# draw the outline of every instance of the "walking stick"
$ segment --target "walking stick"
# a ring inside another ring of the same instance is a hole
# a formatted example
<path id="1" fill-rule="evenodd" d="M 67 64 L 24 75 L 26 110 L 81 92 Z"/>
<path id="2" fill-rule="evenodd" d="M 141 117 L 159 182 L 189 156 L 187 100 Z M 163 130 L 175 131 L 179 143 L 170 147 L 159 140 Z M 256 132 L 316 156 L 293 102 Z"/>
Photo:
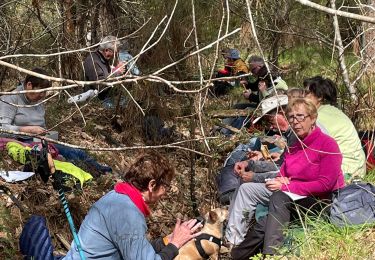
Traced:
<path id="1" fill-rule="evenodd" d="M 64 177 L 61 171 L 57 170 L 54 165 L 52 157 L 48 150 L 48 144 L 46 140 L 42 140 L 42 148 L 39 154 L 39 159 L 37 162 L 37 167 L 36 171 L 40 174 L 43 181 L 47 183 L 50 176 L 52 176 L 53 180 L 53 186 L 56 191 L 58 191 L 60 201 L 62 205 L 69 224 L 70 229 L 72 233 L 74 241 L 78 249 L 81 260 L 85 260 L 86 259 L 76 230 L 72 216 L 70 212 L 68 202 L 67 202 L 63 188 Z M 36 154 L 35 150 L 31 150 L 31 154 L 35 153 Z"/>

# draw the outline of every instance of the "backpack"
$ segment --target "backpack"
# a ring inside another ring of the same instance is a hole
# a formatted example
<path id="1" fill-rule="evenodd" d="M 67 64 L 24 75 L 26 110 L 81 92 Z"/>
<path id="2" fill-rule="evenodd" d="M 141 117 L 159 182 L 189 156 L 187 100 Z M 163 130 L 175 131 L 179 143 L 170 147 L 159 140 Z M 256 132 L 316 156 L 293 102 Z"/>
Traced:
<path id="1" fill-rule="evenodd" d="M 371 223 L 375 222 L 375 186 L 369 183 L 353 183 L 335 192 L 333 195 L 332 203 L 330 211 L 330 219 L 331 223 L 341 227 L 347 225 L 355 225 Z"/>

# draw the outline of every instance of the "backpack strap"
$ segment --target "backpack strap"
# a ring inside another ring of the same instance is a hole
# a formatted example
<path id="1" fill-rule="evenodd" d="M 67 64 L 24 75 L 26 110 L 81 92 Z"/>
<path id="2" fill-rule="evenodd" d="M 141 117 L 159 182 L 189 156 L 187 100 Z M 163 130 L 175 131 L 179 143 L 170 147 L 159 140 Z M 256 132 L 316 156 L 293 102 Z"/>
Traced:
<path id="1" fill-rule="evenodd" d="M 216 244 L 220 247 L 219 248 L 221 247 L 222 243 L 221 239 L 218 238 L 214 236 L 207 234 L 202 234 L 197 237 L 196 237 L 195 241 L 195 245 L 200 255 L 205 259 L 209 259 L 209 255 L 205 252 L 201 244 L 201 240 L 207 240 Z"/>

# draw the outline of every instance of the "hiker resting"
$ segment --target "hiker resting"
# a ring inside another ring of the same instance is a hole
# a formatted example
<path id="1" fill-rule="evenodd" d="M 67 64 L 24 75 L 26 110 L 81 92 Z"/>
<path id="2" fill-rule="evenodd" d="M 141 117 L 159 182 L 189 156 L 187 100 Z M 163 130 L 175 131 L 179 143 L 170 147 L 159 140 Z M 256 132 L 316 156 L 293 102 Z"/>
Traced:
<path id="1" fill-rule="evenodd" d="M 222 55 L 225 60 L 224 68 L 219 70 L 216 75 L 216 78 L 238 76 L 244 74 L 248 74 L 249 70 L 245 62 L 241 59 L 239 50 L 235 49 L 225 49 L 222 51 Z M 230 89 L 237 85 L 238 87 L 241 77 L 236 79 L 226 80 L 214 81 L 213 91 L 216 96 L 224 95 L 228 93 Z"/>
<path id="2" fill-rule="evenodd" d="M 250 228 L 243 241 L 231 251 L 232 259 L 248 259 L 260 252 L 265 255 L 275 255 L 283 244 L 284 240 L 284 231 L 295 215 L 296 206 L 302 213 L 303 217 L 306 211 L 313 212 L 320 212 L 327 206 L 334 191 L 345 186 L 343 175 L 341 169 L 342 156 L 335 140 L 331 137 L 323 133 L 316 124 L 316 120 L 318 115 L 317 110 L 313 103 L 307 99 L 298 98 L 292 100 L 288 105 L 286 111 L 286 116 L 293 130 L 299 139 L 286 151 L 284 163 L 282 165 L 279 173 L 275 179 L 268 180 L 265 184 L 265 188 L 271 192 L 269 199 L 269 210 L 268 215 L 260 219 Z M 291 195 L 284 193 L 289 191 Z M 254 197 L 260 194 L 253 194 Z"/>
<path id="3" fill-rule="evenodd" d="M 337 108 L 337 88 L 334 82 L 329 79 L 325 79 L 320 76 L 315 77 L 306 79 L 304 83 L 305 90 L 307 94 L 306 97 L 310 99 L 315 105 L 318 111 L 318 116 L 317 121 L 323 132 L 335 139 L 339 147 L 343 157 L 342 168 L 346 182 L 356 177 L 363 177 L 366 172 L 366 157 L 357 131 L 351 120 L 341 110 Z"/>
<path id="4" fill-rule="evenodd" d="M 156 153 L 148 153 L 139 155 L 124 176 L 124 182 L 117 183 L 112 191 L 106 194 L 93 205 L 81 225 L 78 234 L 81 243 L 82 249 L 86 259 L 122 259 L 127 260 L 150 259 L 161 259 L 165 260 L 172 259 L 178 255 L 179 248 L 192 239 L 200 234 L 200 232 L 196 233 L 197 229 L 203 225 L 197 224 L 195 219 L 183 223 L 178 219 L 173 232 L 165 237 L 149 241 L 147 237 L 147 229 L 146 218 L 150 216 L 151 212 L 150 207 L 154 206 L 168 191 L 175 174 L 174 170 L 167 159 Z M 67 260 L 80 259 L 79 253 L 75 244 L 74 240 L 69 251 L 64 259 Z"/>
<path id="5" fill-rule="evenodd" d="M 93 81 L 104 80 L 108 78 L 111 74 L 111 65 L 115 65 L 113 61 L 118 51 L 119 42 L 116 36 L 105 36 L 101 41 L 97 50 L 89 53 L 85 59 L 83 64 L 84 68 L 84 81 Z M 109 103 L 111 101 L 110 94 L 110 88 L 103 88 L 104 86 L 99 88 L 99 84 L 95 85 L 89 85 L 89 89 L 102 89 L 100 90 L 98 97 L 101 100 L 105 100 L 106 98 Z M 124 67 L 119 66 L 117 72 L 120 74 L 124 72 Z"/>
<path id="6" fill-rule="evenodd" d="M 40 103 L 46 95 L 46 92 L 40 92 L 34 93 L 30 92 L 28 93 L 23 93 L 1 96 L 0 109 L 0 119 L 1 129 L 38 135 L 47 134 L 48 130 L 46 129 L 45 112 L 44 104 Z M 67 160 L 83 168 L 94 175 L 112 172 L 111 168 L 105 165 L 101 165 L 94 159 L 88 155 L 85 151 L 58 144 L 52 145 L 58 150 L 58 154 L 62 155 Z M 49 81 L 36 76 L 27 75 L 24 82 L 19 86 L 17 87 L 15 91 L 39 89 L 44 89 L 51 86 Z M 15 139 L 27 143 L 33 143 L 33 137 L 19 135 L 5 134 L 1 134 L 1 136 Z M 36 68 L 31 71 L 44 75 L 48 75 L 44 69 Z M 25 105 L 34 105 L 30 107 L 22 107 Z"/>
<path id="7" fill-rule="evenodd" d="M 264 59 L 258 56 L 254 55 L 248 59 L 249 67 L 250 71 L 255 78 L 255 81 L 252 82 L 247 80 L 243 80 L 240 82 L 246 90 L 243 91 L 243 95 L 245 99 L 249 100 L 253 104 L 245 103 L 236 104 L 234 107 L 238 109 L 242 109 L 251 106 L 256 106 L 260 101 L 269 96 L 274 95 L 277 90 L 279 94 L 287 91 L 288 87 L 285 81 L 279 76 L 274 67 L 269 64 L 270 72 L 268 71 Z"/>
<path id="8" fill-rule="evenodd" d="M 46 132 L 45 115 L 45 109 L 43 104 L 38 104 L 46 95 L 45 90 L 44 92 L 17 94 L 0 96 L 0 123 L 2 129 L 33 134 L 42 134 Z M 47 80 L 31 75 L 27 75 L 23 83 L 18 86 L 13 92 L 17 92 L 25 90 L 31 90 L 44 89 L 50 87 L 51 83 Z M 31 72 L 47 75 L 45 70 L 38 68 L 34 68 Z M 22 107 L 26 105 L 36 105 L 31 107 Z M 10 135 L 3 134 L 1 135 L 9 137 Z"/>

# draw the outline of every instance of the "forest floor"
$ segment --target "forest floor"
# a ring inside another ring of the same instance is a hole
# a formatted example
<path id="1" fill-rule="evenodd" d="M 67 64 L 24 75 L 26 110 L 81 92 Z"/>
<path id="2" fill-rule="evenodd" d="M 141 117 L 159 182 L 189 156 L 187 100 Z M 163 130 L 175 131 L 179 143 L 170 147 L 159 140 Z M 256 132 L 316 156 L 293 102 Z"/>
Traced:
<path id="1" fill-rule="evenodd" d="M 170 233 L 177 217 L 187 219 L 195 216 L 198 212 L 202 215 L 212 208 L 218 207 L 215 177 L 227 154 L 242 140 L 248 138 L 248 132 L 238 135 L 230 140 L 223 137 L 210 141 L 210 145 L 215 148 L 209 153 L 212 158 L 175 148 L 163 148 L 157 150 L 168 158 L 176 169 L 176 177 L 173 182 L 171 190 L 167 195 L 153 210 L 148 222 L 150 237 L 162 236 Z M 22 211 L 4 194 L 0 195 L 0 259 L 22 259 L 18 247 L 18 240 L 24 224 L 30 214 L 42 215 L 46 218 L 54 246 L 57 253 L 65 253 L 72 240 L 69 226 L 56 192 L 53 188 L 51 183 L 44 184 L 39 177 L 34 177 L 29 180 L 11 184 L 3 182 L 0 178 L 0 185 L 5 185 L 15 194 L 27 211 Z M 142 128 L 137 124 L 131 132 L 115 130 L 111 124 L 114 111 L 103 108 L 99 103 L 95 103 L 82 109 L 86 122 L 85 127 L 79 112 L 68 118 L 75 109 L 64 101 L 47 104 L 47 122 L 49 126 L 57 126 L 53 129 L 59 131 L 59 140 L 82 146 L 112 147 L 117 144 L 136 145 L 147 145 L 142 135 Z M 300 259 L 361 259 L 374 253 L 375 231 L 371 228 L 348 229 L 345 233 L 332 228 L 328 231 L 323 231 L 319 234 L 310 233 L 310 246 L 301 246 L 301 250 L 297 253 L 288 254 L 288 258 Z M 112 189 L 114 184 L 121 179 L 121 175 L 128 167 L 137 154 L 136 150 L 120 151 L 90 152 L 99 162 L 109 165 L 114 169 L 112 174 L 97 176 L 91 181 L 86 183 L 82 189 L 67 193 L 67 198 L 77 229 L 92 204 L 107 192 Z M 177 115 L 166 120 L 168 125 L 175 125 L 179 136 L 179 141 L 189 139 L 192 131 L 194 138 L 202 137 L 195 125 L 190 132 L 191 125 L 188 117 Z M 22 165 L 15 163 L 7 154 L 5 150 L 0 153 L 1 163 L 1 168 L 5 170 L 22 170 Z M 220 107 L 228 108 L 233 101 L 229 100 L 219 100 L 220 105 L 214 105 L 213 109 Z M 201 151 L 205 151 L 203 144 L 189 147 Z M 328 240 L 330 245 L 335 244 L 334 252 L 331 248 L 323 249 Z M 173 108 L 178 101 L 171 97 L 170 101 Z M 212 126 L 209 122 L 205 125 L 207 133 Z M 119 120 L 124 124 L 122 120 L 133 119 L 130 117 Z M 223 255 L 224 260 L 229 256 Z M 57 124 L 65 120 L 63 124 Z"/>

